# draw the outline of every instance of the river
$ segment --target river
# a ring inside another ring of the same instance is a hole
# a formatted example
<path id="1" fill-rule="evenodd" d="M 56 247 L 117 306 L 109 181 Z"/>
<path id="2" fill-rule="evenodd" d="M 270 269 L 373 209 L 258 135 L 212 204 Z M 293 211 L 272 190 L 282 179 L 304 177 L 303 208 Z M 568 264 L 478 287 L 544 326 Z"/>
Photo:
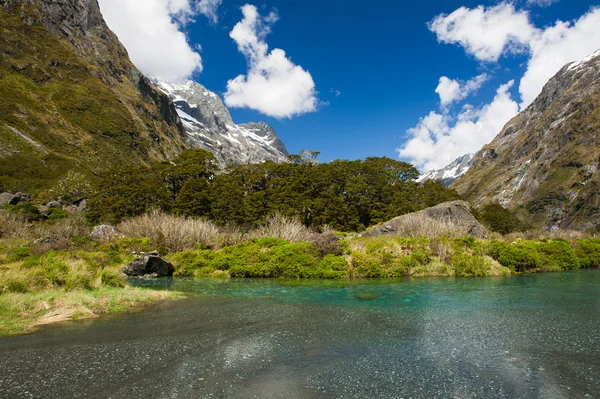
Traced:
<path id="1" fill-rule="evenodd" d="M 600 398 L 600 269 L 574 272 L 506 277 L 470 278 L 426 278 L 397 280 L 313 281 L 167 279 L 133 281 L 133 284 L 191 292 L 190 299 L 158 304 L 140 312 L 49 326 L 34 334 L 0 339 L 0 398 L 405 398 Z"/>

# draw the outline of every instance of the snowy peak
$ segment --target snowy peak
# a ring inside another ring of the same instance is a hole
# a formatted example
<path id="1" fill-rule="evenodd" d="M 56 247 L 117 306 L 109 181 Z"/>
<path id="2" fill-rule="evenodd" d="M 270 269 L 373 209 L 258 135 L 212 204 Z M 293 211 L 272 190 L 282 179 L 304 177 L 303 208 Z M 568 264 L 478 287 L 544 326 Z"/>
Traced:
<path id="1" fill-rule="evenodd" d="M 203 85 L 191 81 L 181 84 L 177 84 L 156 79 L 152 82 L 162 91 L 169 96 L 175 105 L 179 116 L 186 132 L 188 144 L 194 148 L 201 148 L 213 153 L 222 167 L 231 162 L 238 164 L 259 163 L 269 160 L 281 162 L 289 155 L 284 145 L 270 126 L 263 122 L 242 124 L 238 125 L 234 123 L 229 112 L 218 95 L 206 89 Z"/>
<path id="2" fill-rule="evenodd" d="M 445 186 L 449 186 L 457 179 L 465 174 L 469 169 L 473 163 L 476 153 L 471 154 L 467 154 L 460 157 L 444 168 L 437 170 L 433 170 L 421 175 L 417 181 L 422 182 L 429 180 L 441 180 Z"/>

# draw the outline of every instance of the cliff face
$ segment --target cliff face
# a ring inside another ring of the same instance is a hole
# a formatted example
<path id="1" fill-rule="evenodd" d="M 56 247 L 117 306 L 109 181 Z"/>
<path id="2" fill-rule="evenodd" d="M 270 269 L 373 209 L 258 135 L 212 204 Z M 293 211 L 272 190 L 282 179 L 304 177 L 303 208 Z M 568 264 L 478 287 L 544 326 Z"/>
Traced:
<path id="1" fill-rule="evenodd" d="M 150 163 L 172 158 L 188 147 L 183 126 L 172 103 L 166 95 L 155 88 L 132 64 L 125 49 L 104 22 L 96 0 L 0 0 L 0 190 L 32 190 L 48 187 L 53 181 L 70 169 L 78 169 L 87 173 L 97 173 L 112 166 Z"/>
<path id="2" fill-rule="evenodd" d="M 271 127 L 263 122 L 256 123 L 252 122 L 238 125 L 234 123 L 229 112 L 218 95 L 208 90 L 200 84 L 195 82 L 180 84 L 156 80 L 153 82 L 174 102 L 185 129 L 188 144 L 193 148 L 201 148 L 213 153 L 222 168 L 228 163 L 240 164 L 259 163 L 269 160 L 277 162 L 283 162 L 289 154 L 285 146 Z"/>
<path id="3" fill-rule="evenodd" d="M 539 97 L 525 110 L 507 124 L 497 137 L 480 151 L 469 171 L 451 186 L 476 206 L 495 201 L 517 212 L 535 225 L 546 228 L 556 227 L 582 230 L 598 227 L 600 219 L 600 51 L 584 59 L 566 66 L 547 83 Z"/>

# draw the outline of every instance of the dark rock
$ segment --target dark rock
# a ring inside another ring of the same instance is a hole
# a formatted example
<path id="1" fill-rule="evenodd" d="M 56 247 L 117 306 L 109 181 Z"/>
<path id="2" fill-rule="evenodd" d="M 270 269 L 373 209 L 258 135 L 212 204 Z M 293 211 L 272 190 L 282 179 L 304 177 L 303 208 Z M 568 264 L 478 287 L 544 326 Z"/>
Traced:
<path id="1" fill-rule="evenodd" d="M 16 205 L 21 202 L 27 202 L 31 201 L 31 199 L 30 195 L 23 193 L 18 193 L 14 194 L 10 200 L 8 202 L 9 205 Z"/>
<path id="2" fill-rule="evenodd" d="M 155 277 L 172 276 L 174 272 L 174 266 L 160 257 L 156 251 L 148 253 L 142 253 L 133 261 L 123 269 L 123 273 L 129 276 L 133 276 L 137 277 L 142 276 L 151 278 Z"/>

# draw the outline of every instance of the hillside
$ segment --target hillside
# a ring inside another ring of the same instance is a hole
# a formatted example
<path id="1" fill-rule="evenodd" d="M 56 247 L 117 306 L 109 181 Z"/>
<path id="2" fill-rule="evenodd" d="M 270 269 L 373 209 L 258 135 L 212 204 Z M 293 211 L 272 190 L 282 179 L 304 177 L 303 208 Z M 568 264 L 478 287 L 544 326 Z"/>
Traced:
<path id="1" fill-rule="evenodd" d="M 600 214 L 600 50 L 585 59 L 566 65 L 547 83 L 539 97 L 526 109 L 507 124 L 497 137 L 480 151 L 469 171 L 451 186 L 478 208 L 485 203 L 498 202 L 532 222 L 536 226 L 550 229 L 556 227 L 581 230 L 599 227 Z"/>
<path id="2" fill-rule="evenodd" d="M 71 169 L 78 169 L 87 174 L 95 174 L 115 165 L 143 165 L 175 157 L 188 147 L 184 135 L 184 131 L 175 109 L 167 96 L 156 89 L 132 64 L 125 49 L 104 22 L 96 0 L 79 0 L 72 2 L 57 2 L 50 0 L 0 0 L 0 191 L 35 190 L 49 187 L 53 181 Z"/>

